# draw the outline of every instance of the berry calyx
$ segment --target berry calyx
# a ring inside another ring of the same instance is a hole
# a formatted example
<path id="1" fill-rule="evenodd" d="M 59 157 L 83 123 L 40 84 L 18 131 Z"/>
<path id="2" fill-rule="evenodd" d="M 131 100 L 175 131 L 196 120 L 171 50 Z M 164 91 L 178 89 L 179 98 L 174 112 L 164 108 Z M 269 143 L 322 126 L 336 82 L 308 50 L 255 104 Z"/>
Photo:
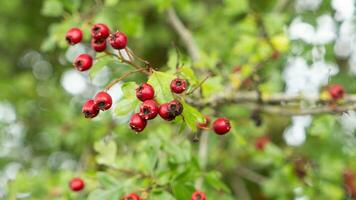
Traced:
<path id="1" fill-rule="evenodd" d="M 68 43 L 68 44 L 73 45 L 77 44 L 77 43 L 81 42 L 81 41 L 83 37 L 83 35 L 82 31 L 78 28 L 74 28 L 76 27 L 69 29 L 66 34 L 65 38 Z"/>
<path id="2" fill-rule="evenodd" d="M 88 54 L 80 54 L 80 55 L 76 57 L 73 63 L 73 64 L 77 70 L 81 71 L 85 71 L 91 68 L 91 67 L 93 63 L 93 58 Z"/>
<path id="3" fill-rule="evenodd" d="M 174 115 L 175 117 L 179 115 L 183 112 L 183 108 L 182 104 L 178 101 L 176 100 L 174 100 L 169 103 L 169 108 L 170 112 L 174 113 Z"/>
<path id="4" fill-rule="evenodd" d="M 104 111 L 110 109 L 112 105 L 112 97 L 106 92 L 102 91 L 98 93 L 97 93 L 95 97 L 94 98 L 94 102 L 97 108 Z"/>
<path id="5" fill-rule="evenodd" d="M 141 117 L 147 120 L 149 120 L 155 118 L 158 114 L 159 108 L 157 104 L 154 100 L 147 100 L 143 102 L 140 107 L 140 113 Z"/>
<path id="6" fill-rule="evenodd" d="M 124 33 L 120 32 L 117 32 L 115 33 L 111 35 L 110 34 L 109 41 L 111 45 L 114 49 L 124 49 L 127 45 L 127 40 L 128 40 L 126 35 Z"/>
<path id="7" fill-rule="evenodd" d="M 80 178 L 76 177 L 78 178 L 73 178 L 71 181 L 70 179 L 69 186 L 72 191 L 78 192 L 76 191 L 81 191 L 85 186 L 85 185 L 84 181 Z"/>
<path id="8" fill-rule="evenodd" d="M 213 126 L 213 128 L 216 134 L 221 135 L 223 135 L 229 132 L 231 128 L 230 121 L 226 118 L 218 118 L 214 121 Z"/>
<path id="9" fill-rule="evenodd" d="M 132 193 L 127 195 L 124 197 L 124 200 L 141 200 L 141 199 L 136 193 Z"/>
<path id="10" fill-rule="evenodd" d="M 137 131 L 135 132 L 139 132 L 143 131 L 147 124 L 147 120 L 141 117 L 139 113 L 135 113 L 131 118 L 129 124 L 132 130 Z"/>
<path id="11" fill-rule="evenodd" d="M 258 150 L 263 151 L 265 147 L 270 141 L 269 137 L 265 135 L 263 136 L 261 136 L 256 139 L 255 144 L 255 148 Z"/>
<path id="12" fill-rule="evenodd" d="M 206 194 L 204 192 L 196 191 L 192 194 L 192 196 L 191 200 L 206 200 Z"/>
<path id="13" fill-rule="evenodd" d="M 210 126 L 210 122 L 211 120 L 209 116 L 204 116 L 204 119 L 205 121 L 201 123 L 197 123 L 197 127 L 201 129 L 205 129 L 208 128 L 209 124 Z"/>
<path id="14" fill-rule="evenodd" d="M 345 93 L 345 91 L 343 87 L 344 86 L 342 86 L 338 84 L 334 84 L 334 85 L 329 86 L 328 91 L 329 94 L 333 100 L 339 100 L 343 98 Z"/>
<path id="15" fill-rule="evenodd" d="M 103 52 L 106 48 L 106 40 L 104 39 L 98 39 L 92 38 L 91 43 L 91 47 L 97 52 Z"/>
<path id="16" fill-rule="evenodd" d="M 173 80 L 172 79 L 170 86 L 172 92 L 175 93 L 179 94 L 185 91 L 186 89 L 187 84 L 186 80 L 178 78 L 177 78 Z"/>
<path id="17" fill-rule="evenodd" d="M 100 24 L 97 24 L 93 25 L 92 29 L 91 30 L 91 34 L 94 39 L 105 39 L 109 36 L 110 32 L 109 28 L 104 24 L 98 23 Z"/>
<path id="18" fill-rule="evenodd" d="M 90 99 L 89 100 L 88 99 L 84 105 L 83 104 L 82 111 L 83 115 L 84 113 L 85 118 L 93 118 L 97 116 L 99 112 L 99 110 L 94 102 L 94 100 Z"/>
<path id="19" fill-rule="evenodd" d="M 153 99 L 155 94 L 154 89 L 151 85 L 147 83 L 144 83 L 136 89 L 136 96 L 139 100 L 144 101 L 148 100 Z"/>
<path id="20" fill-rule="evenodd" d="M 173 121 L 171 120 L 175 119 L 175 114 L 170 109 L 169 103 L 163 103 L 165 104 L 161 104 L 159 108 L 159 114 L 161 117 L 163 119 L 167 121 Z"/>

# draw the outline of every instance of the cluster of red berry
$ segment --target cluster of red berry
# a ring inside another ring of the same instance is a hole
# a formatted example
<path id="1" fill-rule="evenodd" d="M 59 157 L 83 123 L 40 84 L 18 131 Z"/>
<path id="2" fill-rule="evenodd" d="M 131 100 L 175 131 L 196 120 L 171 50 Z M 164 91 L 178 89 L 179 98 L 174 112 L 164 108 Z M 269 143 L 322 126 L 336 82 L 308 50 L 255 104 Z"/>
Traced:
<path id="1" fill-rule="evenodd" d="M 136 96 L 139 100 L 143 102 L 140 106 L 140 112 L 133 115 L 132 116 L 129 123 L 131 128 L 137 132 L 143 131 L 147 124 L 147 120 L 153 119 L 158 115 L 160 115 L 162 119 L 169 121 L 173 120 L 183 112 L 183 107 L 181 103 L 177 100 L 173 100 L 167 103 L 164 103 L 160 105 L 154 100 L 155 92 L 154 88 L 148 83 L 142 83 L 136 90 Z M 171 84 L 171 88 L 172 92 L 178 93 L 182 93 L 186 88 L 186 80 L 178 78 L 173 80 Z"/>
<path id="2" fill-rule="evenodd" d="M 69 187 L 72 191 L 77 192 L 78 192 L 84 189 L 85 185 L 85 184 L 84 180 L 78 177 L 77 177 L 70 180 L 69 185 Z M 192 195 L 191 200 L 206 200 L 206 194 L 203 192 L 199 191 L 195 191 Z M 132 193 L 125 195 L 123 198 L 123 200 L 141 200 L 142 198 L 136 193 Z"/>
<path id="3" fill-rule="evenodd" d="M 127 44 L 127 37 L 124 33 L 120 32 L 116 32 L 111 35 L 109 28 L 104 24 L 95 24 L 91 29 L 91 37 L 92 35 L 91 44 L 92 49 L 98 52 L 102 52 L 106 50 L 107 46 L 107 40 L 108 40 L 112 48 L 117 49 L 124 49 Z M 91 68 L 93 63 L 93 59 L 91 55 L 87 54 L 81 54 L 76 57 L 73 63 L 77 70 L 81 71 L 85 71 Z M 66 34 L 66 39 L 69 45 L 74 45 L 82 41 L 83 35 L 82 31 L 78 28 L 71 28 Z"/>
<path id="4" fill-rule="evenodd" d="M 92 118 L 96 117 L 99 113 L 100 110 L 104 111 L 110 109 L 112 105 L 112 99 L 110 95 L 106 92 L 105 91 L 101 91 L 95 95 L 94 99 L 90 99 L 86 101 L 82 108 L 82 112 L 86 118 Z"/>

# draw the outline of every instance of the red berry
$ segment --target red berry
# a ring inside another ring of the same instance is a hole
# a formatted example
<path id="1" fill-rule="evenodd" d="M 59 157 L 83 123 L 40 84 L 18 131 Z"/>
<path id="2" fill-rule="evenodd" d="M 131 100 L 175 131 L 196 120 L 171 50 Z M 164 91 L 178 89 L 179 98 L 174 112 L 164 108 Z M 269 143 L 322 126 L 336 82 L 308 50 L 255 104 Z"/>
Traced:
<path id="1" fill-rule="evenodd" d="M 124 200 L 141 200 L 141 199 L 136 193 L 132 193 L 127 195 L 124 197 Z"/>
<path id="2" fill-rule="evenodd" d="M 240 73 L 242 69 L 242 66 L 240 65 L 233 67 L 232 72 L 235 73 Z"/>
<path id="3" fill-rule="evenodd" d="M 226 118 L 219 118 L 215 120 L 213 124 L 213 128 L 216 134 L 221 135 L 223 135 L 229 132 L 231 128 L 230 121 Z"/>
<path id="4" fill-rule="evenodd" d="M 345 170 L 343 174 L 343 181 L 346 191 L 349 197 L 356 198 L 356 173 L 350 170 Z"/>
<path id="5" fill-rule="evenodd" d="M 255 148 L 258 150 L 264 150 L 265 146 L 269 143 L 270 140 L 268 136 L 264 135 L 265 136 L 258 137 L 255 142 Z"/>
<path id="6" fill-rule="evenodd" d="M 135 132 L 139 132 L 143 131 L 147 124 L 147 120 L 141 117 L 139 113 L 135 113 L 131 118 L 129 124 L 132 130 L 137 131 Z"/>
<path id="7" fill-rule="evenodd" d="M 85 118 L 93 118 L 97 116 L 99 112 L 99 110 L 94 102 L 94 100 L 90 99 L 91 100 L 87 100 L 87 102 L 83 105 L 82 110 L 82 112 L 85 116 Z"/>
<path id="8" fill-rule="evenodd" d="M 185 91 L 186 90 L 186 86 L 187 86 L 186 80 L 178 78 L 177 78 L 173 80 L 172 79 L 170 86 L 172 92 L 179 94 Z"/>
<path id="9" fill-rule="evenodd" d="M 155 95 L 154 89 L 151 85 L 147 83 L 144 83 L 136 89 L 136 96 L 139 100 L 143 101 L 153 99 L 154 97 L 154 93 Z"/>
<path id="10" fill-rule="evenodd" d="M 340 84 L 336 84 L 329 86 L 328 91 L 333 100 L 338 100 L 343 98 L 345 93 L 343 86 L 339 85 Z"/>
<path id="11" fill-rule="evenodd" d="M 80 55 L 76 57 L 73 64 L 76 68 L 77 70 L 81 71 L 85 71 L 91 68 L 91 67 L 93 63 L 93 58 L 88 54 L 80 54 Z"/>
<path id="12" fill-rule="evenodd" d="M 100 24 L 96 24 L 92 27 L 91 32 L 91 34 L 94 39 L 105 39 L 109 36 L 110 32 L 109 28 L 104 24 L 102 24 L 98 23 Z"/>
<path id="13" fill-rule="evenodd" d="M 174 100 L 169 103 L 169 108 L 170 112 L 174 113 L 175 117 L 179 115 L 183 112 L 183 108 L 182 104 L 178 101 L 176 100 Z"/>
<path id="14" fill-rule="evenodd" d="M 155 118 L 158 114 L 159 108 L 157 104 L 154 100 L 147 100 L 143 102 L 140 107 L 140 113 L 141 117 L 147 120 L 149 120 Z"/>
<path id="15" fill-rule="evenodd" d="M 95 97 L 94 98 L 94 102 L 97 108 L 104 111 L 105 110 L 107 110 L 111 108 L 112 104 L 112 99 L 110 95 L 106 92 L 102 91 L 102 92 L 97 93 Z"/>
<path id="16" fill-rule="evenodd" d="M 85 185 L 84 181 L 80 178 L 74 178 L 69 182 L 69 186 L 72 191 L 78 191 L 82 190 L 85 186 Z"/>
<path id="17" fill-rule="evenodd" d="M 171 120 L 175 119 L 175 116 L 174 112 L 172 112 L 169 108 L 169 103 L 163 103 L 165 104 L 161 104 L 159 108 L 159 114 L 161 117 L 163 119 L 167 121 L 171 121 Z"/>
<path id="18" fill-rule="evenodd" d="M 106 40 L 104 39 L 98 39 L 92 38 L 91 43 L 91 47 L 97 52 L 103 52 L 106 48 Z"/>
<path id="19" fill-rule="evenodd" d="M 211 122 L 210 117 L 206 116 L 204 116 L 204 120 L 206 120 L 202 123 L 197 123 L 197 127 L 201 129 L 206 129 L 210 124 L 210 120 Z"/>
<path id="20" fill-rule="evenodd" d="M 191 200 L 206 200 L 206 194 L 204 192 L 196 191 L 192 194 L 192 196 Z"/>
<path id="21" fill-rule="evenodd" d="M 83 37 L 82 31 L 78 28 L 72 28 L 67 31 L 66 36 L 65 38 L 68 43 L 68 44 L 73 45 L 78 43 L 81 42 L 81 41 Z"/>
<path id="22" fill-rule="evenodd" d="M 124 49 L 127 45 L 127 40 L 128 40 L 126 35 L 124 33 L 120 32 L 117 32 L 115 33 L 111 35 L 110 34 L 109 41 L 111 45 L 114 49 Z"/>

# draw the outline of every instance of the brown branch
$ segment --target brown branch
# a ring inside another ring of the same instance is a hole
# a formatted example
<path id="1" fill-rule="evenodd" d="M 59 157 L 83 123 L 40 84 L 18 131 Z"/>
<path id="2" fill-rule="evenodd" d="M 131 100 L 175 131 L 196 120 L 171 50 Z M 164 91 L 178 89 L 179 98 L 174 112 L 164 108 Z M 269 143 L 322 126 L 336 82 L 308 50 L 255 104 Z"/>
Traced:
<path id="1" fill-rule="evenodd" d="M 137 72 L 139 72 L 147 69 L 141 68 L 143 69 L 139 69 L 131 71 L 130 71 L 126 73 L 120 77 L 116 79 L 115 79 L 111 82 L 110 83 L 110 84 L 106 86 L 104 90 L 107 91 L 113 86 L 117 83 L 129 76 Z"/>
<path id="2" fill-rule="evenodd" d="M 236 173 L 242 177 L 248 180 L 257 184 L 262 184 L 266 179 L 265 177 L 261 175 L 250 169 L 243 166 L 237 166 L 236 169 Z"/>
<path id="3" fill-rule="evenodd" d="M 199 50 L 195 42 L 191 33 L 185 26 L 179 18 L 173 8 L 171 8 L 167 10 L 167 13 L 168 21 L 175 31 L 176 31 L 186 47 L 189 54 L 193 61 L 194 62 L 196 62 L 199 58 Z"/>

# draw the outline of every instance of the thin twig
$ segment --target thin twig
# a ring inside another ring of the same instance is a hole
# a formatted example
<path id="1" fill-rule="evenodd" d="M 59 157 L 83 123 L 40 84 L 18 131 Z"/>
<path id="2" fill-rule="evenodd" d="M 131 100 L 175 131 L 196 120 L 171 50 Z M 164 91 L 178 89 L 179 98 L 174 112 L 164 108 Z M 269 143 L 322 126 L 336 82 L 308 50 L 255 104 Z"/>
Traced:
<path id="1" fill-rule="evenodd" d="M 113 86 L 117 83 L 129 76 L 137 72 L 139 72 L 143 70 L 147 70 L 145 69 L 141 68 L 143 69 L 139 69 L 131 71 L 126 73 L 120 77 L 116 79 L 115 79 L 111 82 L 110 83 L 110 84 L 106 86 L 104 90 L 107 91 Z"/>
<path id="2" fill-rule="evenodd" d="M 208 75 L 195 87 L 190 91 L 185 94 L 188 95 L 189 95 L 193 93 L 199 88 L 200 88 L 205 81 L 210 77 L 210 74 Z"/>

